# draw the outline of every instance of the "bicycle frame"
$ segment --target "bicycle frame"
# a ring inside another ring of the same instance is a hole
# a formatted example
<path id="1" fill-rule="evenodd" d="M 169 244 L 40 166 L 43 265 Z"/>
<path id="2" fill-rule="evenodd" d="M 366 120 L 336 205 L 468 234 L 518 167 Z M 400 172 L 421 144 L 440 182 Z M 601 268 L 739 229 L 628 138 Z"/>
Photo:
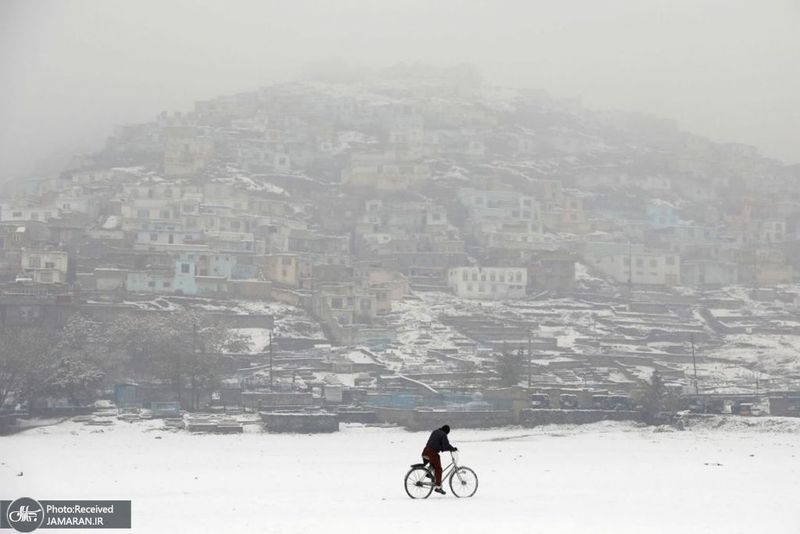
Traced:
<path id="1" fill-rule="evenodd" d="M 442 473 L 441 480 L 444 482 L 454 472 L 458 469 L 457 460 L 457 456 L 454 456 L 452 451 L 450 451 L 451 458 L 451 462 L 447 466 L 442 469 Z M 433 466 L 429 463 L 425 467 L 429 473 L 433 476 Z M 435 486 L 435 482 L 422 482 L 422 485 L 427 486 Z"/>

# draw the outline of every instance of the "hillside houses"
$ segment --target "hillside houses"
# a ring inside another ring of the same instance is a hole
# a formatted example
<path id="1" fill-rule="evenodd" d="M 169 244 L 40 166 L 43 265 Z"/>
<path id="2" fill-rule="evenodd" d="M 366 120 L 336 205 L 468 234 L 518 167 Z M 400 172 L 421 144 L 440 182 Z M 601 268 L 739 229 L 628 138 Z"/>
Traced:
<path id="1" fill-rule="evenodd" d="M 446 388 L 498 384 L 497 355 L 506 352 L 530 358 L 531 383 L 556 388 L 591 387 L 630 390 L 653 368 L 684 384 L 690 339 L 703 344 L 701 371 L 714 374 L 715 353 L 738 354 L 731 347 L 748 328 L 778 329 L 791 321 L 800 265 L 798 173 L 743 146 L 722 145 L 685 133 L 670 123 L 616 112 L 594 112 L 538 92 L 464 84 L 448 79 L 391 79 L 353 84 L 287 83 L 198 102 L 190 113 L 160 115 L 147 123 L 120 127 L 97 153 L 80 156 L 62 174 L 28 184 L 0 197 L 0 304 L 13 321 L 38 321 L 69 296 L 71 305 L 151 303 L 163 298 L 202 302 L 210 309 L 240 306 L 241 315 L 266 304 L 290 317 L 302 310 L 303 328 L 317 337 L 296 335 L 298 348 L 326 341 L 347 350 L 360 345 L 379 355 L 380 362 L 362 367 L 337 356 L 335 365 L 365 372 L 358 381 L 376 388 L 425 388 L 426 380 Z M 754 299 L 769 289 L 782 297 L 769 304 Z M 715 308 L 723 301 L 736 302 L 736 313 Z M 751 308 L 773 319 L 749 322 Z M 54 300 L 46 305 L 22 302 L 33 297 Z M 311 372 L 292 361 L 297 376 Z"/>

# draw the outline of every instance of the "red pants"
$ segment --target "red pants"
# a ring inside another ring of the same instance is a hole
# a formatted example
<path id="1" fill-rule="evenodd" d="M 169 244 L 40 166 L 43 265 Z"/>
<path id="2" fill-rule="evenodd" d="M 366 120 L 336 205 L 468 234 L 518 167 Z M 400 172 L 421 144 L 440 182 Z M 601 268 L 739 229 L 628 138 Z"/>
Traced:
<path id="1" fill-rule="evenodd" d="M 437 486 L 441 486 L 442 470 L 441 462 L 440 458 L 439 453 L 428 447 L 425 447 L 422 452 L 422 456 L 424 463 L 429 463 L 433 466 L 434 470 L 435 478 L 435 482 Z"/>

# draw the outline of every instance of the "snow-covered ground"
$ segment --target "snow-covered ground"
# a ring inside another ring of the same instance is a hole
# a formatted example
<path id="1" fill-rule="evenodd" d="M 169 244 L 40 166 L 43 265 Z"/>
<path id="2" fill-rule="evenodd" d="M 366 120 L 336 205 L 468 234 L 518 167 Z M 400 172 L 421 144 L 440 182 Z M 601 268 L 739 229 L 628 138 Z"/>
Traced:
<path id="1" fill-rule="evenodd" d="M 402 533 L 425 532 L 484 533 L 488 532 L 697 533 L 794 533 L 800 531 L 796 497 L 800 491 L 800 428 L 796 421 L 779 419 L 739 420 L 729 427 L 715 428 L 716 422 L 684 432 L 660 432 L 617 422 L 580 427 L 544 427 L 535 429 L 453 430 L 450 438 L 461 449 L 462 463 L 474 467 L 481 481 L 475 498 L 460 500 L 450 495 L 415 502 L 405 495 L 401 482 L 409 464 L 415 461 L 428 435 L 389 428 L 350 427 L 331 435 L 271 435 L 251 430 L 241 435 L 198 435 L 160 430 L 160 422 L 122 423 L 100 429 L 71 422 L 0 438 L 0 486 L 4 499 L 25 496 L 42 499 L 132 499 L 134 533 L 267 532 L 271 533 L 360 532 Z"/>

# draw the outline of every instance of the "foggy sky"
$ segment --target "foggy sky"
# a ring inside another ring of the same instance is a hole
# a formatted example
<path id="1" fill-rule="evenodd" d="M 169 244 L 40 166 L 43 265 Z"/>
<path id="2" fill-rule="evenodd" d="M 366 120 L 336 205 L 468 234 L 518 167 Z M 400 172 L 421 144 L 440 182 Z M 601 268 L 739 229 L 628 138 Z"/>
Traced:
<path id="1" fill-rule="evenodd" d="M 117 123 L 149 120 L 162 110 L 188 110 L 194 100 L 258 87 L 297 74 L 305 62 L 334 57 L 371 66 L 383 66 L 400 61 L 425 61 L 438 64 L 475 63 L 491 83 L 542 88 L 557 97 L 581 97 L 588 108 L 641 111 L 677 120 L 684 129 L 719 140 L 755 144 L 765 155 L 800 164 L 800 3 L 793 0 L 587 0 L 536 1 L 530 0 L 291 1 L 115 0 L 0 0 L 0 179 L 33 170 L 40 159 L 54 161 L 75 150 L 96 150 Z"/>

